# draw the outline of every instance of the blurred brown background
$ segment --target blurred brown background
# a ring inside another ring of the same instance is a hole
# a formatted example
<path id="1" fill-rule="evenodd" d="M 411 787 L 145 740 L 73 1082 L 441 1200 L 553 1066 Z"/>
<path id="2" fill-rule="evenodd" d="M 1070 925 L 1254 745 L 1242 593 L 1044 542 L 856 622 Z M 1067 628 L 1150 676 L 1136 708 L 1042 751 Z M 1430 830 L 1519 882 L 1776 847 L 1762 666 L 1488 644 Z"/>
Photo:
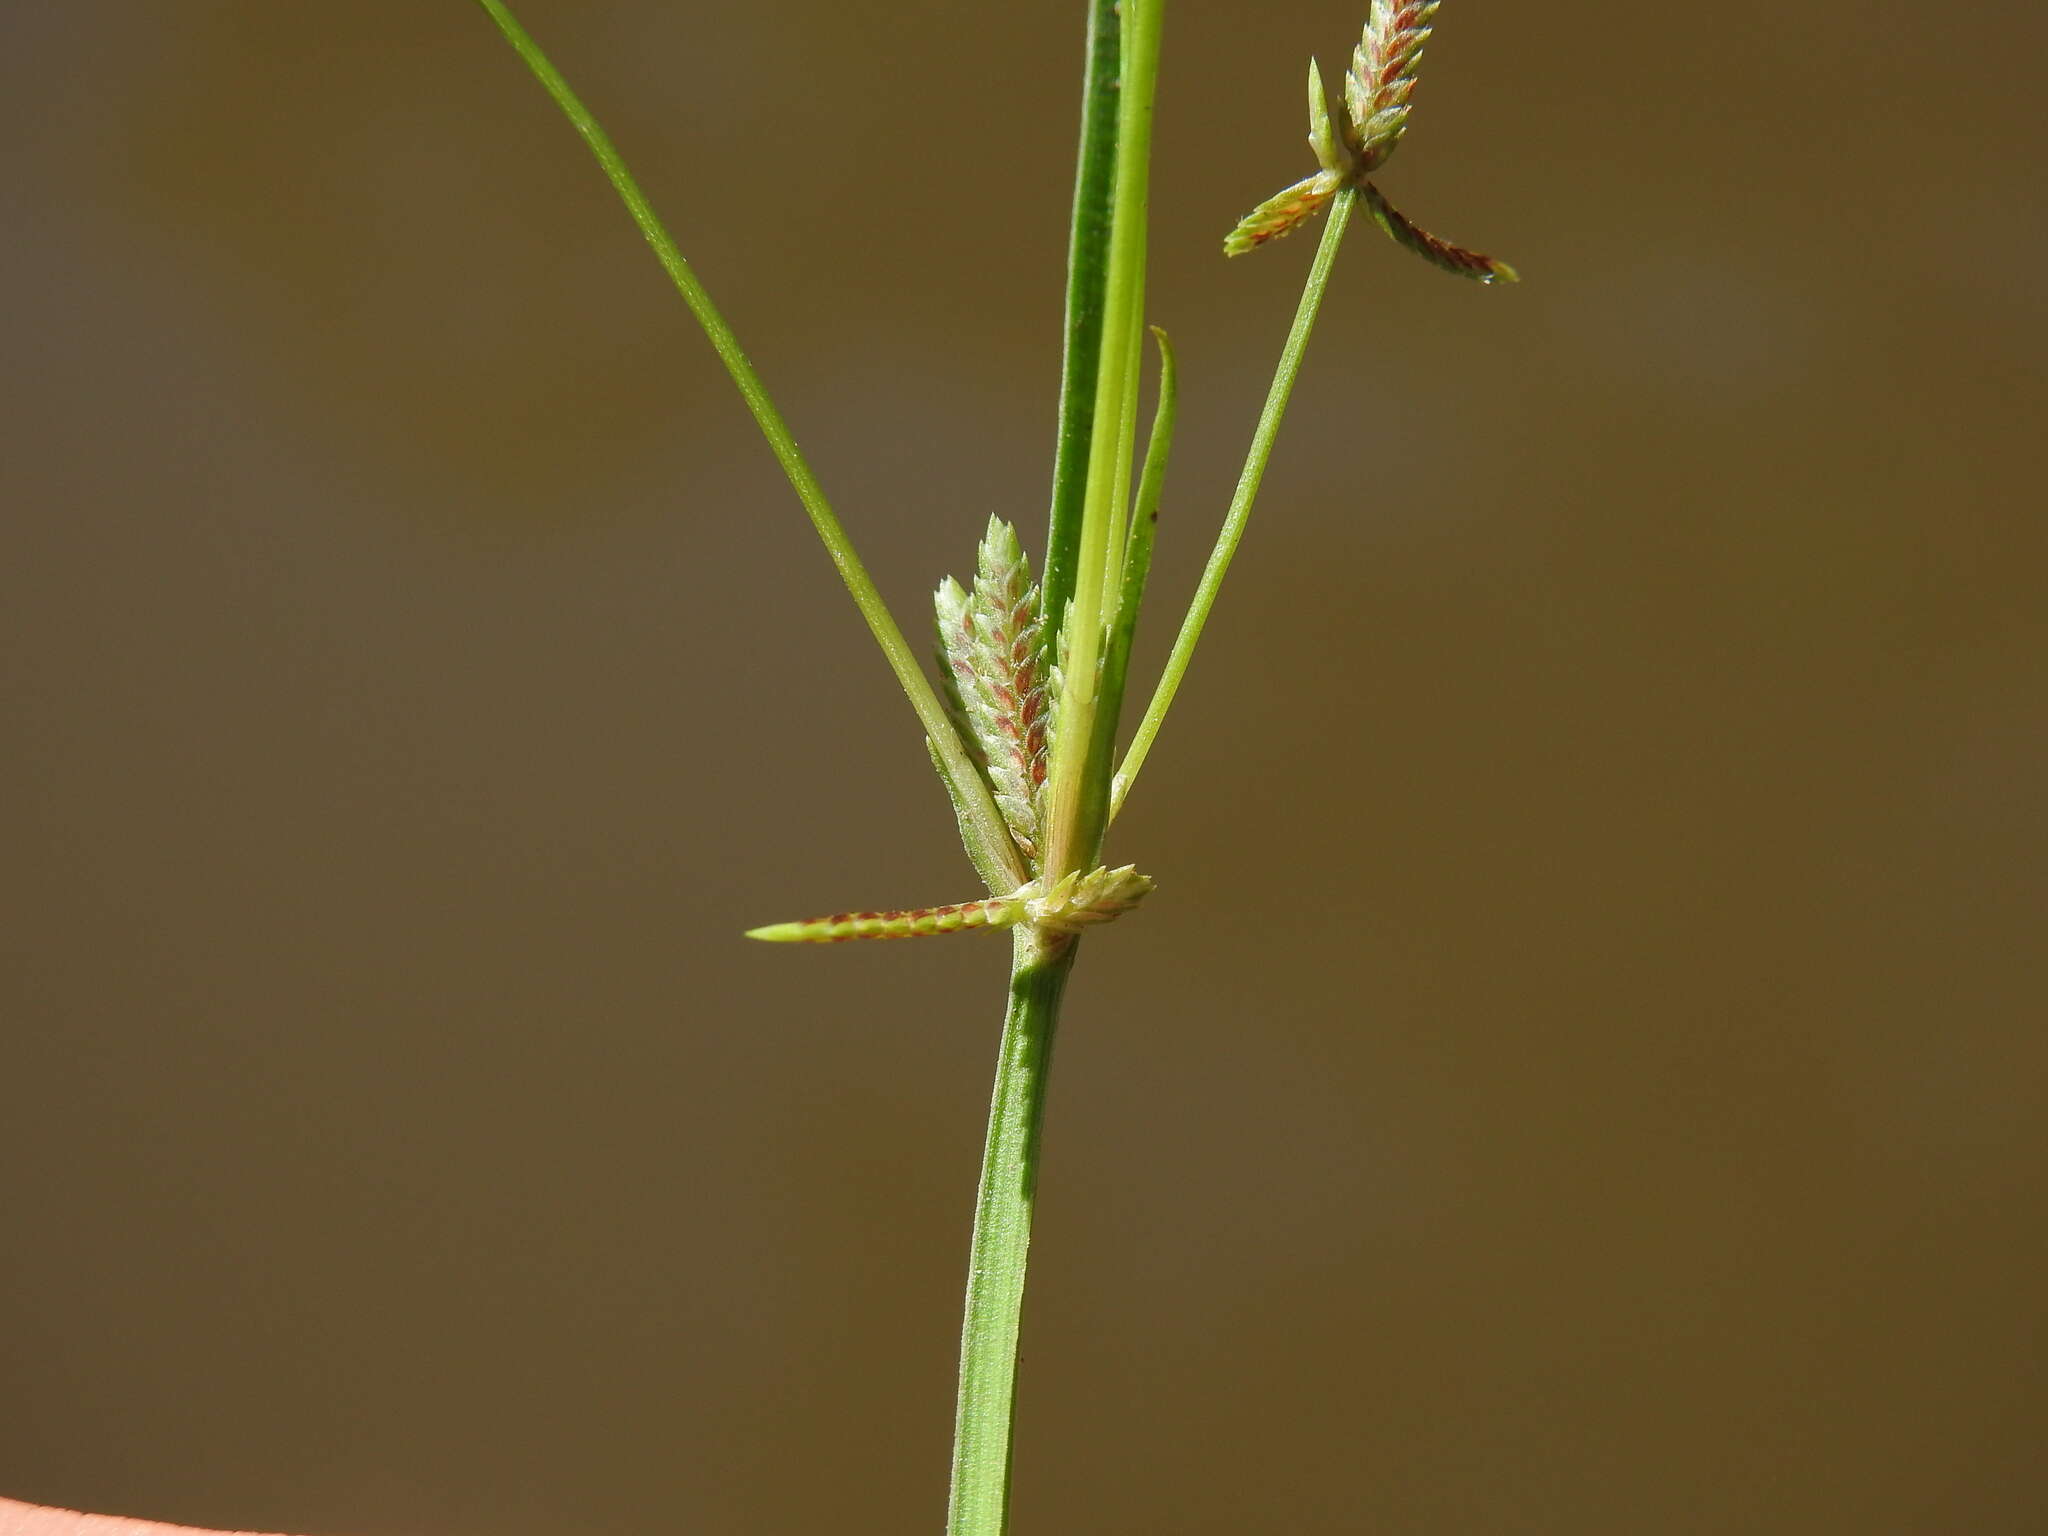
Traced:
<path id="1" fill-rule="evenodd" d="M 1349 244 L 1243 558 L 1113 852 L 1162 881 L 1144 914 L 1088 945 L 1060 1048 L 1020 1416 L 1019 1533 L 2032 1532 L 2048 1529 L 2048 1043 L 2039 947 L 2048 901 L 2048 539 L 2042 531 L 2041 11 L 1992 3 L 1943 37 L 1920 7 L 1835 1 L 1757 11 L 1448 4 L 1389 194 L 1428 225 L 1517 262 L 1524 286 L 1488 292 L 1429 271 L 1362 226 Z M 741 943 L 749 923 L 973 890 L 908 715 L 724 377 L 575 140 L 472 5 L 77 2 L 0 11 L 5 171 L 4 1036 L 0 1036 L 0 1491 L 44 1502 L 314 1533 L 913 1532 L 939 1526 L 966 1224 L 1007 946 L 995 940 L 791 952 Z M 906 623 L 994 510 L 1042 537 L 1082 5 L 527 3 L 525 17 L 615 132 L 759 362 Z M 1168 24 L 1151 311 L 1179 343 L 1185 386 L 1144 686 L 1219 518 L 1311 250 L 1305 240 L 1226 266 L 1218 239 L 1253 202 L 1302 173 L 1301 61 L 1341 67 L 1364 0 L 1178 5 Z"/>

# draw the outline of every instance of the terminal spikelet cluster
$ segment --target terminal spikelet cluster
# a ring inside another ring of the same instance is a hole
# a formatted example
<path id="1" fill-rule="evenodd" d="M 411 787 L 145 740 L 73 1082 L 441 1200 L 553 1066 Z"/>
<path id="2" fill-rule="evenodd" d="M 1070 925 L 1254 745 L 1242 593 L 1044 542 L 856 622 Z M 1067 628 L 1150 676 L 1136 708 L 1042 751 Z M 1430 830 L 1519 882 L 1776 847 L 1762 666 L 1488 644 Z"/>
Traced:
<path id="1" fill-rule="evenodd" d="M 1309 71 L 1310 140 L 1321 169 L 1258 206 L 1225 237 L 1225 255 L 1238 256 L 1288 233 L 1315 217 L 1341 192 L 1354 188 L 1374 220 L 1390 237 L 1440 269 L 1485 283 L 1519 280 L 1509 264 L 1463 248 L 1427 232 L 1393 208 L 1367 177 L 1387 161 L 1405 134 L 1421 58 L 1440 0 L 1372 0 L 1363 34 L 1344 81 L 1342 137 L 1334 134 L 1319 72 L 1312 60 Z"/>
<path id="2" fill-rule="evenodd" d="M 1035 861 L 1048 753 L 1048 730 L 1060 673 L 1044 647 L 1039 590 L 1013 527 L 992 517 L 979 547 L 972 589 L 948 577 L 938 588 L 935 601 L 940 663 L 954 720 L 984 776 L 1021 852 Z M 920 937 L 1021 924 L 1063 938 L 1116 918 L 1140 902 L 1155 883 L 1129 866 L 1034 878 L 1016 889 L 987 899 L 923 908 L 857 911 L 749 930 L 748 937 L 771 942 L 820 943 Z"/>

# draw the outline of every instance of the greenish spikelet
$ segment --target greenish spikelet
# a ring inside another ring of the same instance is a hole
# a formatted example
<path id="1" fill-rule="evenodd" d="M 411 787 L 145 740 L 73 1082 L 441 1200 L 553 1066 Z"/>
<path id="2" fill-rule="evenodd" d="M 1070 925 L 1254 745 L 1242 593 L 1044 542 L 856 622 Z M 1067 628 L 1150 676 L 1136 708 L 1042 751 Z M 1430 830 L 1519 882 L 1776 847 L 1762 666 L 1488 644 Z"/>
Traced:
<path id="1" fill-rule="evenodd" d="M 1322 212 L 1336 192 L 1345 184 L 1341 173 L 1325 170 L 1294 184 L 1265 201 L 1243 218 L 1225 238 L 1224 250 L 1227 257 L 1244 254 L 1272 240 L 1287 235 Z"/>
<path id="2" fill-rule="evenodd" d="M 939 907 L 882 911 L 847 912 L 809 920 L 771 925 L 747 931 L 746 937 L 769 942 L 833 943 L 859 939 L 890 939 L 932 936 L 983 928 L 1011 926 L 1027 917 L 1027 903 L 1013 896 Z"/>
<path id="3" fill-rule="evenodd" d="M 1055 882 L 1041 894 L 1031 896 L 1025 901 L 1031 920 L 1039 926 L 1059 933 L 1075 933 L 1086 927 L 1111 921 L 1136 905 L 1155 887 L 1155 882 L 1129 865 L 1116 868 L 1100 868 L 1084 873 L 1070 873 Z"/>
<path id="4" fill-rule="evenodd" d="M 830 943 L 861 939 L 890 939 L 932 936 L 981 928 L 1002 928 L 1025 921 L 1054 934 L 1070 935 L 1121 916 L 1153 889 L 1155 882 L 1128 866 L 1072 873 L 1047 886 L 1037 879 L 1009 894 L 979 901 L 927 908 L 837 913 L 831 916 L 761 927 L 747 932 L 747 937 L 770 942 Z"/>
<path id="5" fill-rule="evenodd" d="M 944 670 L 995 799 L 1019 847 L 1029 856 L 1035 851 L 1039 833 L 1039 790 L 1046 776 L 1048 699 L 1042 673 L 1039 597 L 1014 528 L 992 517 L 978 551 L 976 576 L 970 592 L 949 578 L 934 595 Z"/>

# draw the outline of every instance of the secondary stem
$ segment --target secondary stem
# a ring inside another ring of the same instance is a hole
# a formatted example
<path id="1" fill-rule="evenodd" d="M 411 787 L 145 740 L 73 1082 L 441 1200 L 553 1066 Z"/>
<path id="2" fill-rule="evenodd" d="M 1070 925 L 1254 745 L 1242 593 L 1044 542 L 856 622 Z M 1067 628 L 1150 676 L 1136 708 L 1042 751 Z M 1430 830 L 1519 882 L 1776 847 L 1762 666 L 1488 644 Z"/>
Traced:
<path id="1" fill-rule="evenodd" d="M 1113 818 L 1143 764 L 1183 678 L 1249 518 L 1314 325 L 1333 264 L 1359 194 L 1348 186 L 1333 198 L 1323 232 L 1225 520 L 1159 682 L 1114 781 L 1110 813 Z"/>
<path id="2" fill-rule="evenodd" d="M 1018 1336 L 1051 1051 L 1063 992 L 1079 945 L 1023 927 L 1015 931 L 1013 965 L 975 1214 L 963 1329 L 947 1536 L 1001 1536 L 1007 1527 Z"/>

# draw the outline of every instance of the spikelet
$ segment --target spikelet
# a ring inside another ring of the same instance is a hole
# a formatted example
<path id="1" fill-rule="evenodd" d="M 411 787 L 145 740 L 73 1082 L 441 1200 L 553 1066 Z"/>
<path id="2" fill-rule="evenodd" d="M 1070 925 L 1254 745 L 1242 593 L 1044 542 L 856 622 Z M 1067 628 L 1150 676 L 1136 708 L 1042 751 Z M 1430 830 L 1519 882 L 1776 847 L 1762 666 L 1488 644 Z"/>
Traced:
<path id="1" fill-rule="evenodd" d="M 1225 238 L 1224 250 L 1227 257 L 1244 254 L 1272 240 L 1287 235 L 1319 214 L 1345 182 L 1341 173 L 1322 171 L 1283 190 L 1247 214 Z"/>
<path id="2" fill-rule="evenodd" d="M 954 905 L 886 911 L 847 912 L 809 920 L 771 925 L 747 931 L 746 937 L 771 942 L 835 943 L 858 939 L 889 939 L 931 936 L 975 929 L 1010 926 L 1027 917 L 1026 903 L 1016 895 Z"/>
<path id="3" fill-rule="evenodd" d="M 1487 284 L 1519 281 L 1518 272 L 1506 262 L 1456 246 L 1421 229 L 1392 206 L 1372 183 L 1366 183 L 1360 190 L 1368 213 L 1393 240 L 1443 270 Z"/>
<path id="4" fill-rule="evenodd" d="M 971 592 L 949 578 L 934 596 L 944 672 L 967 728 L 962 733 L 976 749 L 996 802 L 1020 849 L 1028 856 L 1035 851 L 1039 833 L 1038 793 L 1046 774 L 1048 697 L 1042 677 L 1038 592 L 1013 527 L 992 517 L 978 552 L 977 572 Z"/>
<path id="5" fill-rule="evenodd" d="M 1404 134 L 1421 54 L 1432 29 L 1429 24 L 1440 0 L 1372 0 L 1368 19 L 1345 81 L 1346 141 L 1353 158 L 1355 176 L 1362 177 L 1384 163 Z"/>
<path id="6" fill-rule="evenodd" d="M 1312 58 L 1308 66 L 1307 87 L 1310 124 L 1308 140 L 1317 158 L 1320 171 L 1268 199 L 1241 220 L 1224 240 L 1225 256 L 1238 256 L 1293 231 L 1320 213 L 1348 178 L 1348 166 L 1332 125 L 1326 96 L 1317 62 Z"/>
<path id="7" fill-rule="evenodd" d="M 1054 934 L 1071 935 L 1086 927 L 1114 920 L 1153 890 L 1154 882 L 1130 866 L 1070 874 L 1046 887 L 1036 880 L 1003 897 L 928 908 L 837 913 L 831 916 L 752 929 L 745 936 L 769 942 L 833 943 L 859 939 L 888 939 L 930 936 L 984 928 L 1003 928 L 1025 921 Z"/>
<path id="8" fill-rule="evenodd" d="M 1041 894 L 1030 896 L 1026 904 L 1031 918 L 1038 926 L 1059 933 L 1075 933 L 1088 926 L 1111 921 L 1139 903 L 1154 887 L 1155 882 L 1128 865 L 1112 869 L 1100 867 L 1085 874 L 1070 873 L 1055 882 Z"/>

